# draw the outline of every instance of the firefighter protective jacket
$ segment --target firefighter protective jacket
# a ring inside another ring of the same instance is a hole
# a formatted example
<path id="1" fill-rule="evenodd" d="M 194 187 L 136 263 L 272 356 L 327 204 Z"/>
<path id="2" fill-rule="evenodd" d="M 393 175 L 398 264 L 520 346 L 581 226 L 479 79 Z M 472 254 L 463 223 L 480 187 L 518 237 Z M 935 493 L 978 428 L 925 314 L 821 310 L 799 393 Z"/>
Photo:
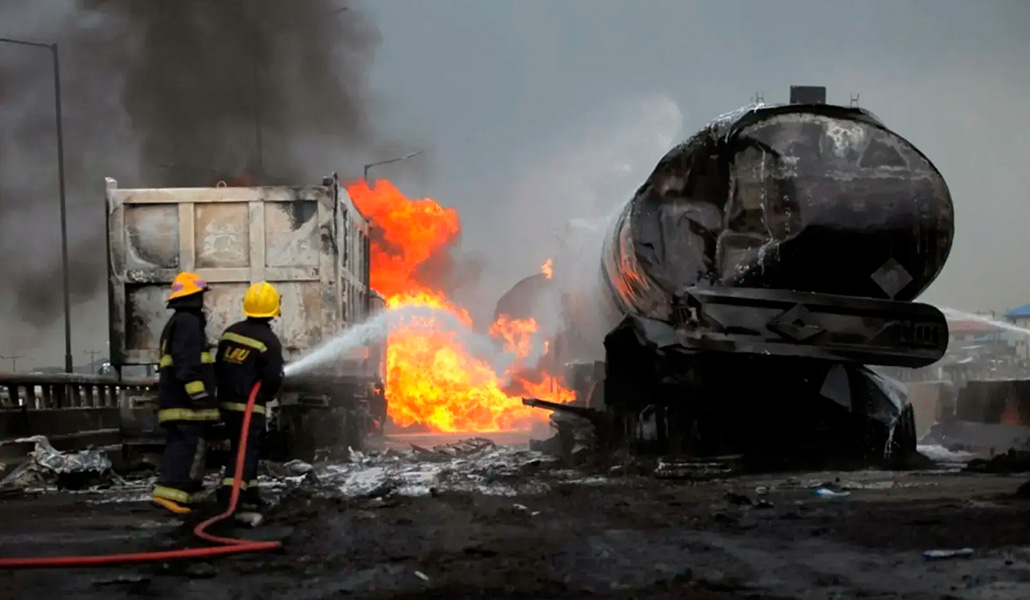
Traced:
<path id="1" fill-rule="evenodd" d="M 244 411 L 251 389 L 256 382 L 261 381 L 262 386 L 254 407 L 254 414 L 266 414 L 265 404 L 277 394 L 282 384 L 284 363 L 281 342 L 271 329 L 268 319 L 249 318 L 232 325 L 227 329 L 220 340 L 216 357 L 219 407 L 224 411 Z"/>
<path id="2" fill-rule="evenodd" d="M 160 360 L 159 391 L 160 396 L 158 418 L 161 423 L 173 421 L 217 421 L 220 417 L 214 395 L 215 377 L 213 361 L 208 349 L 205 332 L 206 319 L 202 311 L 202 298 L 198 295 L 170 301 L 168 306 L 176 311 L 166 324 L 160 338 L 161 356 Z"/>

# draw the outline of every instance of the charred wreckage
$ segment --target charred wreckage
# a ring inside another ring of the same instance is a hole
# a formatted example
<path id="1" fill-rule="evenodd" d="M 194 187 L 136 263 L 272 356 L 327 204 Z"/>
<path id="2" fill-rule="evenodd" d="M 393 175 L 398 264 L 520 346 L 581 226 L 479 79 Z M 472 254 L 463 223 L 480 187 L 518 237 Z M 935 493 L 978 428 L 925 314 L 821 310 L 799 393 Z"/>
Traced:
<path id="1" fill-rule="evenodd" d="M 556 411 L 552 423 L 586 417 L 604 437 L 643 451 L 702 457 L 735 454 L 754 466 L 773 467 L 786 463 L 900 466 L 915 455 L 916 438 L 913 411 L 903 385 L 873 370 L 877 366 L 917 368 L 939 361 L 947 349 L 948 325 L 942 312 L 930 305 L 913 302 L 938 276 L 950 252 L 954 233 L 953 205 L 945 179 L 926 156 L 865 109 L 825 104 L 825 87 L 792 87 L 790 104 L 750 106 L 719 118 L 667 153 L 633 197 L 597 234 L 593 252 L 575 251 L 594 263 L 595 281 L 563 283 L 563 256 L 559 255 L 553 283 L 538 276 L 522 282 L 501 302 L 539 302 L 542 295 L 562 304 L 562 315 L 554 343 L 557 359 L 566 364 L 579 400 L 567 407 L 527 398 L 526 404 Z M 603 362 L 590 355 L 603 334 Z"/>

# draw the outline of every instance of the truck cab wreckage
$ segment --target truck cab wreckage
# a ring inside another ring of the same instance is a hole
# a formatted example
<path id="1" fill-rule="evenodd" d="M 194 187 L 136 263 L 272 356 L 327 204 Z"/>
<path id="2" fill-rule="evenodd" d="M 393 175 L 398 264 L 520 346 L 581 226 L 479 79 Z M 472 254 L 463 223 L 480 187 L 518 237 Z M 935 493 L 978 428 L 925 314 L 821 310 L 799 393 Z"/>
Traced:
<path id="1" fill-rule="evenodd" d="M 563 320 L 554 342 L 562 361 L 595 376 L 580 377 L 576 407 L 526 399 L 526 404 L 585 417 L 618 441 L 638 450 L 700 457 L 736 454 L 753 466 L 840 464 L 900 466 L 916 454 L 914 416 L 903 385 L 875 371 L 876 366 L 917 368 L 939 361 L 948 347 L 948 324 L 938 308 L 913 301 L 937 278 L 949 254 L 954 236 L 953 204 L 943 177 L 927 157 L 865 109 L 825 104 L 825 88 L 792 87 L 790 104 L 751 106 L 720 117 L 666 154 L 632 199 L 579 249 L 557 257 L 552 298 L 561 297 Z M 603 368 L 591 368 L 603 339 Z M 563 282 L 563 265 L 573 273 Z M 592 260 L 594 267 L 571 263 Z"/>

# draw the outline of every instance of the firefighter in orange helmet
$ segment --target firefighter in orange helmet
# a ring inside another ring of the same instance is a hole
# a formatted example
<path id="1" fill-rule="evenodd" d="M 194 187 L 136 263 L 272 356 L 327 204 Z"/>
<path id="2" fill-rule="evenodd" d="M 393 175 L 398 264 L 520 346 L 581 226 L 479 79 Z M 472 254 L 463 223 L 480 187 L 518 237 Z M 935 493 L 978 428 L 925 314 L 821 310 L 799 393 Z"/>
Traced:
<path id="1" fill-rule="evenodd" d="M 220 414 L 215 401 L 215 373 L 205 334 L 204 294 L 208 289 L 207 284 L 195 273 L 183 272 L 174 279 L 166 306 L 174 311 L 160 337 L 159 405 L 158 420 L 166 433 L 166 444 L 159 477 L 152 493 L 153 503 L 179 514 L 188 512 L 202 490 L 206 453 L 207 426 L 219 420 Z"/>

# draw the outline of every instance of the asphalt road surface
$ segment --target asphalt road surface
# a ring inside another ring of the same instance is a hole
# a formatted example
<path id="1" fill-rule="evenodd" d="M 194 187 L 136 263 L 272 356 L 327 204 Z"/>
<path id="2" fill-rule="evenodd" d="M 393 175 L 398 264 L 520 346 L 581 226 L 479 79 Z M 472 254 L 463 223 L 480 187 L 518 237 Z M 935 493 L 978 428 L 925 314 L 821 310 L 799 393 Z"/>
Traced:
<path id="1" fill-rule="evenodd" d="M 456 450 L 410 452 L 395 445 L 388 451 L 336 464 L 271 468 L 261 482 L 265 495 L 277 503 L 262 528 L 234 532 L 256 539 L 281 539 L 286 547 L 279 553 L 191 562 L 73 570 L 0 571 L 2 598 L 116 599 L 121 598 L 229 599 L 428 598 L 904 598 L 1030 598 L 1030 502 L 1014 496 L 1022 478 L 961 473 L 955 466 L 908 472 L 863 471 L 731 476 L 706 481 L 656 478 L 651 465 L 641 463 L 576 469 L 518 447 L 469 446 Z M 190 537 L 191 524 L 150 507 L 145 500 L 148 480 L 142 479 L 86 492 L 35 491 L 0 500 L 0 556 L 91 554 L 165 549 L 196 544 Z M 940 560 L 925 559 L 925 550 L 972 548 L 972 555 Z M 827 485 L 844 495 L 821 497 L 814 490 Z"/>

